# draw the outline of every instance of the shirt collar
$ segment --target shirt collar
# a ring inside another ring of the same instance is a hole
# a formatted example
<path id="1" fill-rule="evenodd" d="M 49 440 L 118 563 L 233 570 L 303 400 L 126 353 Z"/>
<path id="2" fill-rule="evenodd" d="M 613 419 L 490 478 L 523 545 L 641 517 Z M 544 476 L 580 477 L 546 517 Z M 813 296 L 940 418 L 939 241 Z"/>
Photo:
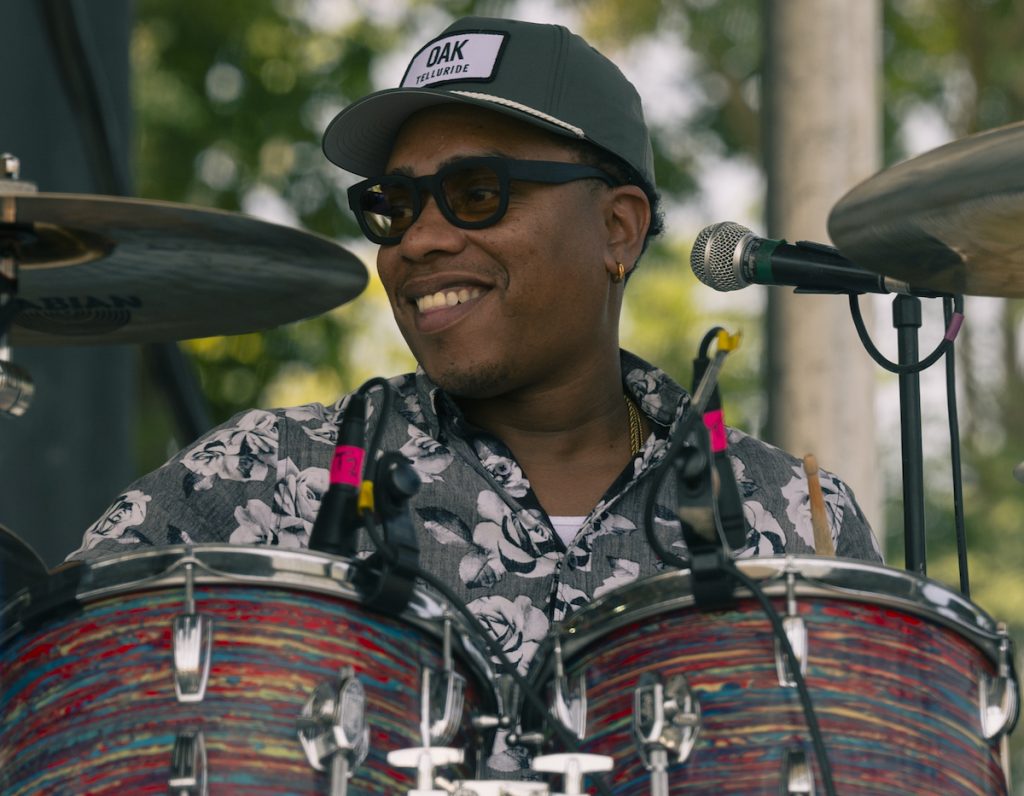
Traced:
<path id="1" fill-rule="evenodd" d="M 668 427 L 677 421 L 690 401 L 690 394 L 663 371 L 628 351 L 620 350 L 621 370 L 625 388 L 631 397 L 646 415 L 661 426 Z M 422 368 L 418 366 L 415 375 L 417 393 L 421 406 L 429 407 L 433 411 L 425 412 L 428 429 L 436 438 L 448 421 L 455 423 L 456 428 L 464 426 L 464 417 L 461 410 L 453 399 L 431 380 Z"/>

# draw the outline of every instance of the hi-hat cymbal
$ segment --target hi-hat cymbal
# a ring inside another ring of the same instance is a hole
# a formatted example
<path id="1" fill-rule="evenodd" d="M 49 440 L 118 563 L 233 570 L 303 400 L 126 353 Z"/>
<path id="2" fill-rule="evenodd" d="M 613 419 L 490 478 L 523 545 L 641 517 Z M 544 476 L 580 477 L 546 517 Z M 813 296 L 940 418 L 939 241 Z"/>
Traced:
<path id="1" fill-rule="evenodd" d="M 36 193 L 0 193 L 0 243 L 13 241 L 18 270 L 17 309 L 9 336 L 13 345 L 159 342 L 257 331 L 322 313 L 359 296 L 368 281 L 366 269 L 356 256 L 324 237 L 239 214 L 172 203 L 119 197 Z"/>
<path id="2" fill-rule="evenodd" d="M 828 220 L 829 235 L 842 254 L 864 268 L 942 292 L 1007 297 L 1024 297 L 1024 124 L 1018 123 L 959 139 L 880 172 L 852 189 L 833 207 Z"/>

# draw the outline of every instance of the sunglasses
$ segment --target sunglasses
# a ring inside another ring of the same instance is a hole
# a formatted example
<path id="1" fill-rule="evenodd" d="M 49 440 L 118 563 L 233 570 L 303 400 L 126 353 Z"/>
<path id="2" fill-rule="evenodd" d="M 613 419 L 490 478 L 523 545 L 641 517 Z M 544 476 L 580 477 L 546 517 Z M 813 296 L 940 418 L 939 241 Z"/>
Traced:
<path id="1" fill-rule="evenodd" d="M 511 180 L 550 184 L 561 184 L 584 179 L 598 179 L 613 187 L 621 183 L 600 168 L 580 164 L 548 161 L 515 160 L 498 157 L 472 157 L 455 161 L 431 175 L 412 177 L 396 174 L 364 180 L 348 188 L 349 203 L 365 236 L 374 243 L 385 245 L 396 244 L 419 217 L 424 205 L 424 195 L 428 190 L 444 217 L 454 226 L 465 229 L 479 229 L 495 225 L 504 215 L 508 206 Z"/>

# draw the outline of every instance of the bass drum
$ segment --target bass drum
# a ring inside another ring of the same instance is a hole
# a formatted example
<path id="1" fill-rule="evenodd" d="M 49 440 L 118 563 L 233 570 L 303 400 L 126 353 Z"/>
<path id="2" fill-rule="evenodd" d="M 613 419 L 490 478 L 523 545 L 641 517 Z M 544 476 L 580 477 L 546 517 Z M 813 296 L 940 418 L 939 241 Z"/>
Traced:
<path id="1" fill-rule="evenodd" d="M 67 567 L 53 574 L 46 589 L 23 591 L 1 611 L 0 666 L 5 684 L 0 699 L 0 791 L 6 796 L 37 794 L 321 794 L 335 791 L 330 778 L 348 775 L 348 794 L 397 793 L 413 786 L 415 772 L 398 770 L 387 764 L 388 751 L 431 744 L 464 750 L 467 763 L 448 772 L 450 776 L 474 777 L 479 740 L 469 729 L 469 713 L 495 710 L 490 665 L 445 606 L 416 587 L 406 610 L 392 617 L 366 608 L 351 581 L 356 567 L 346 560 L 317 553 L 234 546 L 166 547 Z"/>
<path id="2" fill-rule="evenodd" d="M 653 793 L 762 796 L 823 793 L 822 779 L 792 673 L 761 606 L 745 588 L 737 586 L 732 608 L 707 612 L 695 609 L 690 572 L 673 570 L 608 593 L 564 622 L 548 641 L 533 686 L 548 693 L 553 712 L 581 737 L 580 751 L 611 756 L 615 765 L 609 779 L 616 796 Z M 800 658 L 837 792 L 865 796 L 1007 794 L 1008 787 L 999 739 L 1011 730 L 1019 710 L 1011 647 L 1005 630 L 967 600 L 938 583 L 900 571 L 848 560 L 816 558 L 770 558 L 739 561 L 738 565 L 771 599 Z"/>

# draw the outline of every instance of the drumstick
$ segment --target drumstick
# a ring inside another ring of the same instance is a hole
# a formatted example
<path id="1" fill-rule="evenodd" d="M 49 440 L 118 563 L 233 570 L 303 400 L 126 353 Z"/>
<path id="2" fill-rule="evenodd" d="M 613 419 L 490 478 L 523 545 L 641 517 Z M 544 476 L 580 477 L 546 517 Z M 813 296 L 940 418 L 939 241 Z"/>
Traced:
<path id="1" fill-rule="evenodd" d="M 818 473 L 819 469 L 816 458 L 813 454 L 807 454 L 802 460 L 808 483 L 810 511 L 815 551 L 817 555 L 826 556 L 835 556 L 835 551 L 828 524 L 826 507 Z"/>

